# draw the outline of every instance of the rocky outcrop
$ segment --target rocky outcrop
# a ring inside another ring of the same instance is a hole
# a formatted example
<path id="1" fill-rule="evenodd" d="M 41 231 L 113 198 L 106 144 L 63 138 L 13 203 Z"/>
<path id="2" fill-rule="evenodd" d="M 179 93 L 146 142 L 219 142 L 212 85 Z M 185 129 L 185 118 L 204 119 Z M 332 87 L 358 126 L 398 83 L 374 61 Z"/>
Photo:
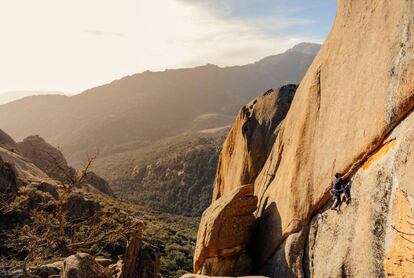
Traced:
<path id="1" fill-rule="evenodd" d="M 276 269 L 281 268 L 275 256 L 282 244 L 306 228 L 310 220 L 329 200 L 329 191 L 333 173 L 338 172 L 346 172 L 356 166 L 381 145 L 389 133 L 414 108 L 414 85 L 413 18 L 413 1 L 376 2 L 360 0 L 361 1 L 339 1 L 336 20 L 332 31 L 298 89 L 289 112 L 282 125 L 269 158 L 255 182 L 255 192 L 259 199 L 258 226 L 255 244 L 257 248 L 257 266 L 264 271 L 264 267 Z M 298 274 L 297 264 L 287 262 L 288 268 Z M 285 249 L 284 254 L 297 252 Z"/>
<path id="2" fill-rule="evenodd" d="M 33 185 L 37 190 L 50 194 L 55 200 L 59 199 L 59 193 L 56 185 L 51 184 L 46 182 L 41 182 L 39 183 L 33 183 Z"/>
<path id="3" fill-rule="evenodd" d="M 258 97 L 243 107 L 239 113 L 224 143 L 222 152 L 221 153 L 214 185 L 213 200 L 217 199 L 221 196 L 244 184 L 248 184 L 253 182 L 259 173 L 269 155 L 278 132 L 278 127 L 287 114 L 297 88 L 297 85 L 286 85 L 276 91 L 270 90 L 263 95 Z"/>
<path id="4" fill-rule="evenodd" d="M 67 199 L 64 205 L 64 209 L 68 218 L 72 220 L 77 220 L 87 218 L 93 216 L 101 207 L 99 203 L 93 200 L 88 199 L 81 195 L 82 194 L 72 193 Z"/>
<path id="5" fill-rule="evenodd" d="M 12 164 L 3 161 L 1 157 L 0 158 L 0 193 L 10 193 L 14 194 L 18 192 L 17 183 L 17 179 L 16 175 L 15 170 Z"/>
<path id="6" fill-rule="evenodd" d="M 19 178 L 19 180 L 24 180 L 28 182 L 34 181 L 39 182 L 45 180 L 51 180 L 46 173 L 45 173 L 35 165 L 27 159 L 17 152 L 0 146 L 0 156 L 4 162 L 8 163 L 13 164 L 16 174 Z"/>
<path id="7" fill-rule="evenodd" d="M 18 143 L 18 149 L 20 153 L 52 178 L 66 183 L 70 181 L 71 177 L 75 177 L 78 173 L 75 169 L 69 166 L 62 152 L 48 143 L 38 135 L 26 137 L 23 141 Z M 93 172 L 88 172 L 83 180 L 85 184 L 105 194 L 113 195 L 112 191 L 108 183 L 102 178 L 97 175 Z"/>
<path id="8" fill-rule="evenodd" d="M 7 134 L 2 130 L 0 128 L 0 146 L 11 151 L 12 151 L 16 150 L 17 146 L 17 143 Z"/>
<path id="9" fill-rule="evenodd" d="M 65 259 L 64 262 L 62 271 L 61 276 L 63 278 L 86 278 L 84 277 L 93 278 L 110 278 L 110 276 L 105 268 L 95 261 L 93 257 L 88 254 L 84 253 L 78 253 Z"/>
<path id="10" fill-rule="evenodd" d="M 250 274 L 253 269 L 253 262 L 249 254 L 249 245 L 254 227 L 255 219 L 253 213 L 256 209 L 257 199 L 253 194 L 253 185 L 252 184 L 234 189 L 231 193 L 216 200 L 203 214 L 198 232 L 194 263 L 194 273 L 215 276 L 221 276 L 236 275 L 240 276 Z"/>
<path id="11" fill-rule="evenodd" d="M 414 277 L 413 263 L 414 259 L 414 189 L 413 185 L 414 177 L 414 114 L 411 114 L 390 134 L 386 141 L 362 166 L 355 174 L 352 179 L 352 189 L 353 201 L 338 214 L 328 210 L 323 210 L 312 219 L 309 231 L 306 256 L 306 269 L 311 277 L 321 276 L 326 277 Z"/>
<path id="12" fill-rule="evenodd" d="M 259 200 L 256 215 L 256 229 L 252 241 L 257 274 L 273 277 L 341 277 L 378 277 L 385 276 L 412 277 L 412 245 L 413 181 L 412 170 L 413 164 L 411 127 L 413 122 L 411 113 L 414 107 L 414 1 L 371 1 L 363 0 L 351 1 L 339 0 L 337 15 L 333 29 L 300 85 L 287 115 L 280 127 L 272 148 L 264 165 L 253 180 L 255 193 Z M 325 209 L 330 203 L 330 186 L 335 172 L 349 173 L 352 178 L 353 202 L 339 214 Z M 250 161 L 244 156 L 237 156 L 231 167 L 225 168 L 221 166 L 218 179 L 232 181 L 242 173 L 249 177 L 250 169 Z M 213 199 L 225 195 L 241 183 L 224 183 L 217 187 Z M 243 144 L 234 139 L 233 144 L 225 148 L 236 152 Z"/>
<path id="13" fill-rule="evenodd" d="M 105 194 L 109 195 L 113 195 L 113 193 L 107 181 L 99 176 L 93 172 L 88 172 L 85 177 L 84 182 L 92 188 L 93 188 Z"/>
<path id="14" fill-rule="evenodd" d="M 34 136 L 30 136 L 26 138 L 21 142 L 18 143 L 18 149 L 21 154 L 32 162 L 41 169 L 52 178 L 59 180 L 64 180 L 67 178 L 66 175 L 71 173 L 74 174 L 74 169 L 68 166 L 67 162 L 61 151 L 49 144 L 42 138 L 36 135 Z"/>
<path id="15" fill-rule="evenodd" d="M 158 278 L 160 270 L 160 261 L 158 255 L 152 247 L 142 242 L 142 232 L 140 227 L 131 233 L 130 238 L 128 244 L 126 253 L 123 259 L 123 263 L 120 278 Z"/>

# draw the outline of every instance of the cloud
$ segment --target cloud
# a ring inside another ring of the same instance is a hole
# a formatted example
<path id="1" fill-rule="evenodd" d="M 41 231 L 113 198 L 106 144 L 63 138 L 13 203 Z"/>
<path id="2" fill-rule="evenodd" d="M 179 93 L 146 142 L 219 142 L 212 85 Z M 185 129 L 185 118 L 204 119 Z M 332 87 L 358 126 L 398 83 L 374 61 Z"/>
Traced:
<path id="1" fill-rule="evenodd" d="M 27 89 L 38 90 L 56 90 L 68 92 L 77 92 L 131 74 L 147 70 L 155 71 L 170 68 L 188 67 L 211 63 L 223 66 L 246 64 L 283 51 L 297 43 L 305 41 L 320 42 L 323 38 L 313 35 L 312 31 L 316 27 L 313 19 L 284 15 L 275 16 L 270 10 L 260 16 L 250 16 L 243 13 L 252 9 L 260 7 L 261 12 L 267 9 L 260 4 L 273 1 L 255 0 L 254 5 L 244 0 L 209 1 L 199 4 L 186 0 L 105 0 L 75 0 L 67 1 L 45 0 L 30 1 L 18 0 L 2 0 L 0 4 L 0 33 L 2 44 L 0 51 L 0 91 Z"/>

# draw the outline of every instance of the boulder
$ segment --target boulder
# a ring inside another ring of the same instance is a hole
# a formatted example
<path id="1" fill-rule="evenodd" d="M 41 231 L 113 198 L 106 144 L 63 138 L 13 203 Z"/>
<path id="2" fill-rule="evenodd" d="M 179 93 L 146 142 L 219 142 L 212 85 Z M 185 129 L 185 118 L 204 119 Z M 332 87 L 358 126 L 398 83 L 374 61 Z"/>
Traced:
<path id="1" fill-rule="evenodd" d="M 21 154 L 49 176 L 54 179 L 60 180 L 61 182 L 68 183 L 71 179 L 77 175 L 77 171 L 73 167 L 69 166 L 62 152 L 48 143 L 38 135 L 26 137 L 23 141 L 18 143 L 18 149 Z M 112 191 L 107 182 L 96 174 L 92 172 L 85 174 L 84 183 L 105 194 L 113 195 Z"/>
<path id="2" fill-rule="evenodd" d="M 158 278 L 160 270 L 160 261 L 157 252 L 150 246 L 142 242 L 141 226 L 132 232 L 129 239 L 126 253 L 123 259 L 123 263 L 120 278 Z"/>
<path id="3" fill-rule="evenodd" d="M 17 180 L 16 173 L 14 167 L 11 163 L 4 162 L 0 155 L 0 192 L 3 193 L 9 193 L 16 194 L 18 190 L 17 185 Z"/>
<path id="4" fill-rule="evenodd" d="M 18 143 L 18 149 L 21 154 L 32 162 L 43 171 L 52 178 L 66 182 L 67 180 L 67 175 L 71 174 L 75 174 L 75 170 L 68 166 L 67 162 L 64 156 L 60 150 L 47 143 L 44 139 L 37 135 L 33 136 L 30 136 L 26 138 L 21 142 Z"/>
<path id="5" fill-rule="evenodd" d="M 220 155 L 217 173 L 214 184 L 213 201 L 219 198 L 223 195 L 242 185 L 252 183 L 258 175 L 266 160 L 271 150 L 278 131 L 278 127 L 285 117 L 288 111 L 298 85 L 286 85 L 277 90 L 270 90 L 249 103 L 242 108 L 238 114 L 234 123 L 225 141 Z"/>
<path id="6" fill-rule="evenodd" d="M 42 182 L 40 183 L 36 183 L 32 185 L 38 190 L 43 192 L 48 193 L 55 199 L 59 199 L 59 194 L 57 188 L 57 186 L 46 182 Z"/>
<path id="7" fill-rule="evenodd" d="M 113 193 L 107 181 L 99 176 L 93 172 L 88 172 L 85 177 L 84 182 L 88 185 L 102 193 L 113 196 Z"/>
<path id="8" fill-rule="evenodd" d="M 110 278 L 110 276 L 105 268 L 95 261 L 93 257 L 88 254 L 84 253 L 77 253 L 77 254 L 70 256 L 64 260 L 63 269 L 62 268 L 61 278 Z"/>
<path id="9" fill-rule="evenodd" d="M 230 193 L 225 195 L 213 202 L 211 206 L 203 213 L 197 237 L 194 262 L 194 273 L 206 275 L 219 276 L 234 275 L 232 276 L 250 275 L 253 269 L 253 262 L 249 254 L 248 250 L 255 223 L 255 218 L 253 214 L 257 207 L 257 197 L 253 196 L 253 185 L 249 184 L 235 189 Z"/>
<path id="10" fill-rule="evenodd" d="M 101 206 L 100 206 L 99 202 L 87 199 L 83 196 L 81 194 L 73 193 L 68 198 L 64 205 L 64 208 L 65 212 L 69 219 L 73 220 L 91 217 L 95 214 L 95 212 L 99 210 Z"/>

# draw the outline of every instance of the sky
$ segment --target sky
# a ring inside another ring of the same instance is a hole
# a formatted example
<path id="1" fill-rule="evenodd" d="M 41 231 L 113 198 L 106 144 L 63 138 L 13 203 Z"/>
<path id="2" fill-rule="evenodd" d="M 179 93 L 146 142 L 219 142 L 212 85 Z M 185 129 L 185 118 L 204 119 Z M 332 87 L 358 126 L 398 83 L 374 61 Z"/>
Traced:
<path id="1" fill-rule="evenodd" d="M 147 70 L 155 71 L 167 69 L 198 66 L 210 63 L 222 66 L 240 65 L 250 63 L 270 55 L 280 53 L 300 42 L 323 42 L 330 30 L 335 14 L 336 0 L 134 0 L 0 0 L 0 92 L 22 90 L 59 91 L 70 94 L 79 93 L 84 90 L 129 75 Z"/>

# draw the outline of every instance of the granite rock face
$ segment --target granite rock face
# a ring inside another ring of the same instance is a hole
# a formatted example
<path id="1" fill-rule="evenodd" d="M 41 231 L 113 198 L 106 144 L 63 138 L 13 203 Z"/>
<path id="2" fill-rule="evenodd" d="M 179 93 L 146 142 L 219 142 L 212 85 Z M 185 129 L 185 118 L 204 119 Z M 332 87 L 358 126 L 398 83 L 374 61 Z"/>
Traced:
<path id="1" fill-rule="evenodd" d="M 362 166 L 352 178 L 352 193 L 354 197 L 351 204 L 342 208 L 341 213 L 323 210 L 312 219 L 309 231 L 309 236 L 306 251 L 306 268 L 311 277 L 336 277 L 340 276 L 353 277 L 414 277 L 413 263 L 414 255 L 414 185 L 414 114 L 411 114 L 390 134 L 386 144 L 380 147 Z"/>
<path id="2" fill-rule="evenodd" d="M 288 111 L 298 85 L 286 85 L 277 90 L 270 90 L 255 99 L 243 107 L 238 114 L 234 123 L 224 143 L 220 157 L 214 185 L 213 200 L 217 199 L 223 195 L 242 185 L 252 183 L 255 179 L 263 166 L 271 150 L 278 131 L 279 125 L 285 117 Z"/>
<path id="3" fill-rule="evenodd" d="M 223 276 L 234 275 L 238 276 L 247 275 L 251 273 L 253 269 L 253 261 L 249 254 L 249 244 L 253 232 L 255 220 L 253 213 L 257 207 L 257 197 L 253 195 L 253 185 L 249 184 L 235 189 L 229 194 L 218 199 L 203 213 L 198 234 L 195 253 L 194 268 L 194 273 L 216 276 Z"/>
<path id="4" fill-rule="evenodd" d="M 374 1 L 361 0 L 351 1 L 339 0 L 337 14 L 333 28 L 325 43 L 298 88 L 288 113 L 278 128 L 270 151 L 262 153 L 266 160 L 263 166 L 259 163 L 251 167 L 250 152 L 246 150 L 243 140 L 227 140 L 224 150 L 230 150 L 224 168 L 220 163 L 213 202 L 229 195 L 233 189 L 243 183 L 245 177 L 254 184 L 255 195 L 259 199 L 256 214 L 255 232 L 249 243 L 254 247 L 252 254 L 255 266 L 253 274 L 259 274 L 271 277 L 377 277 L 393 275 L 397 277 L 412 277 L 413 245 L 413 209 L 414 157 L 412 149 L 412 135 L 414 100 L 414 1 Z M 335 172 L 348 174 L 352 181 L 352 202 L 338 214 L 327 209 L 332 201 L 329 192 Z M 243 127 L 238 117 L 234 126 Z M 200 231 L 205 226 L 202 221 Z"/>
<path id="5" fill-rule="evenodd" d="M 381 146 L 388 135 L 414 108 L 414 56 L 413 1 L 376 2 L 359 0 L 357 1 L 339 1 L 336 20 L 331 33 L 302 81 L 277 137 L 269 158 L 255 182 L 255 194 L 259 197 L 258 224 L 255 244 L 258 250 L 256 260 L 258 268 L 269 267 L 269 262 L 274 260 L 273 255 L 287 238 L 301 231 L 307 227 L 311 219 L 329 200 L 329 191 L 333 173 L 340 172 L 344 173 L 353 168 L 357 168 L 370 154 Z M 290 269 L 294 269 L 296 264 L 288 263 Z M 277 264 L 270 267 L 278 269 Z M 285 250 L 284 254 L 293 252 Z"/>

